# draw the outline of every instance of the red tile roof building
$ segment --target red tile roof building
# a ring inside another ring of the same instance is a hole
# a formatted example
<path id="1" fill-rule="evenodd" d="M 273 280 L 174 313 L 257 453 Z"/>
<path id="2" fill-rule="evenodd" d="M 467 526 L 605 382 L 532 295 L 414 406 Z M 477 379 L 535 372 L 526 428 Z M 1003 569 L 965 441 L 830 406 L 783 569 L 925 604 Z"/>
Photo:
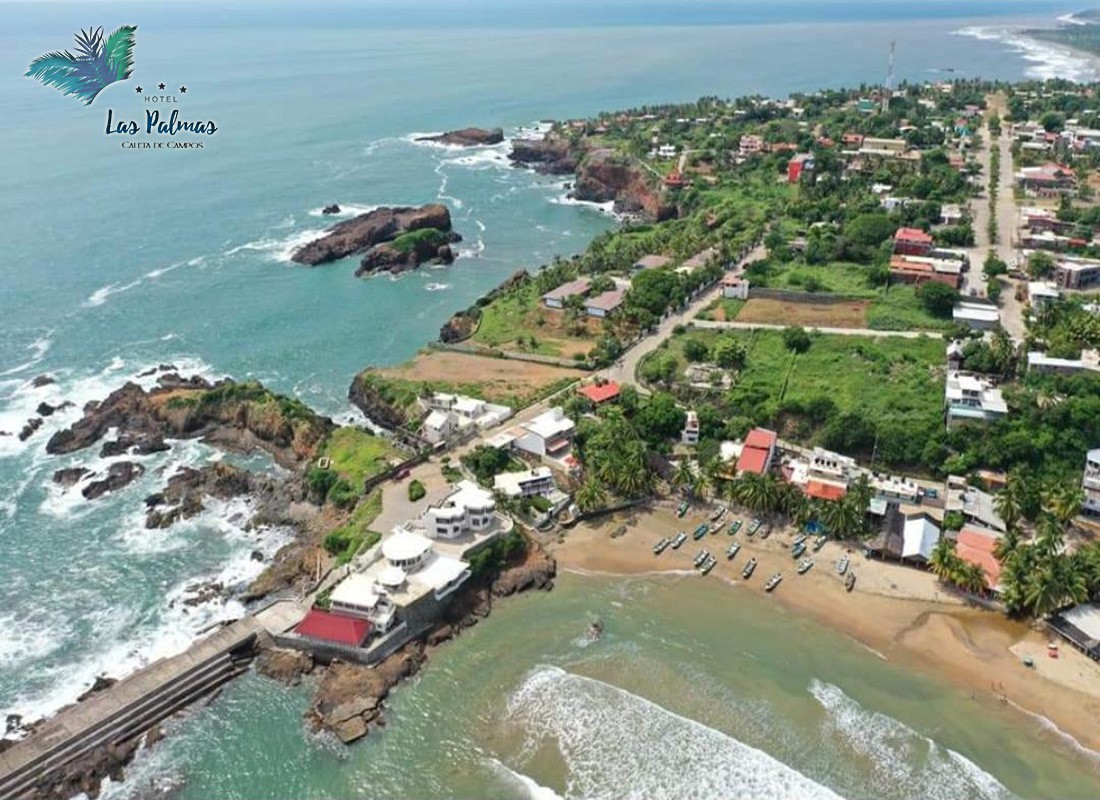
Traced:
<path id="1" fill-rule="evenodd" d="M 295 632 L 306 638 L 354 647 L 360 647 L 371 632 L 371 623 L 367 620 L 340 615 L 313 608 L 296 627 Z"/>
<path id="2" fill-rule="evenodd" d="M 832 502 L 842 499 L 846 493 L 846 487 L 840 484 L 816 480 L 810 480 L 805 485 L 804 492 L 808 497 Z"/>
<path id="3" fill-rule="evenodd" d="M 1002 567 L 993 552 L 998 537 L 995 532 L 973 526 L 967 525 L 959 532 L 956 544 L 956 553 L 963 561 L 980 566 L 985 574 L 987 586 L 995 591 L 998 586 Z"/>
<path id="4" fill-rule="evenodd" d="M 777 434 L 772 431 L 760 428 L 755 428 L 747 434 L 736 468 L 737 473 L 750 472 L 758 474 L 765 474 L 770 467 L 774 457 L 777 441 Z"/>
<path id="5" fill-rule="evenodd" d="M 920 229 L 903 227 L 897 230 L 894 237 L 894 253 L 898 255 L 909 255 L 922 256 L 927 254 L 932 249 L 933 241 L 931 235 Z"/>
<path id="6" fill-rule="evenodd" d="M 610 400 L 617 398 L 620 392 L 620 386 L 615 382 L 611 381 L 601 384 L 590 384 L 578 387 L 578 393 L 584 396 L 597 405 Z"/>

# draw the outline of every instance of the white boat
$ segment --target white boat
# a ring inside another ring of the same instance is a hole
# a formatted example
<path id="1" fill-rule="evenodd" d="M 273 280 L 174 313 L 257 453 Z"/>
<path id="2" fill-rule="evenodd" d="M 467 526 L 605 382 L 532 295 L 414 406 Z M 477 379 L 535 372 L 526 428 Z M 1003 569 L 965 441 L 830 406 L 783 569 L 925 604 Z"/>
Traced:
<path id="1" fill-rule="evenodd" d="M 708 559 L 710 558 L 710 553 L 706 549 L 699 551 L 693 562 L 695 567 L 698 568 Z"/>
<path id="2" fill-rule="evenodd" d="M 687 539 L 687 534 L 681 530 L 671 544 L 671 549 L 678 550 L 682 546 Z"/>
<path id="3" fill-rule="evenodd" d="M 667 537 L 662 537 L 653 547 L 653 551 L 654 555 L 659 555 L 671 544 L 671 540 Z"/>
<path id="4" fill-rule="evenodd" d="M 797 571 L 798 574 L 804 574 L 814 567 L 814 562 L 812 558 L 805 558 L 798 564 Z"/>
<path id="5" fill-rule="evenodd" d="M 782 573 L 777 572 L 770 577 L 764 586 L 765 592 L 771 592 L 778 586 L 782 579 Z"/>
<path id="6" fill-rule="evenodd" d="M 726 550 L 726 554 L 727 560 L 733 559 L 738 553 L 741 548 L 741 544 L 737 542 L 733 542 Z"/>
<path id="7" fill-rule="evenodd" d="M 836 568 L 839 575 L 844 575 L 848 569 L 850 561 L 847 555 L 844 555 L 838 562 Z"/>

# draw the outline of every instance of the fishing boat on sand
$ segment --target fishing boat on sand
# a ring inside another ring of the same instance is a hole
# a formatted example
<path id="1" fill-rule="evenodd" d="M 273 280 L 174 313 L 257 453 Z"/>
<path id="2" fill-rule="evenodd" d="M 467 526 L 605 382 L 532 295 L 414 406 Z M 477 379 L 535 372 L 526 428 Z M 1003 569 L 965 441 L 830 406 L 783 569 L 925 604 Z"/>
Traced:
<path id="1" fill-rule="evenodd" d="M 737 542 L 733 542 L 726 550 L 726 554 L 727 560 L 733 559 L 738 553 L 741 548 L 741 544 Z"/>
<path id="2" fill-rule="evenodd" d="M 805 542 L 799 542 L 792 547 L 792 557 L 796 559 L 803 555 L 807 549 Z"/>
<path id="3" fill-rule="evenodd" d="M 704 549 L 700 550 L 694 560 L 693 565 L 695 568 L 699 568 L 704 562 L 710 558 L 710 554 L 708 550 Z"/>
<path id="4" fill-rule="evenodd" d="M 671 549 L 677 550 L 682 546 L 687 539 L 687 535 L 684 531 L 680 531 L 672 542 L 671 545 Z"/>
<path id="5" fill-rule="evenodd" d="M 812 558 L 806 558 L 799 562 L 797 569 L 797 573 L 801 575 L 806 573 L 814 566 L 814 562 Z"/>
<path id="6" fill-rule="evenodd" d="M 742 527 L 742 520 L 733 520 L 728 524 L 727 534 L 731 536 L 736 535 Z"/>
<path id="7" fill-rule="evenodd" d="M 660 555 L 664 550 L 668 548 L 672 541 L 667 537 L 662 537 L 653 547 L 653 551 L 654 555 Z"/>
<path id="8" fill-rule="evenodd" d="M 843 576 L 847 572 L 850 562 L 849 556 L 845 555 L 838 562 L 836 567 L 838 574 Z"/>
<path id="9" fill-rule="evenodd" d="M 765 592 L 771 592 L 777 587 L 782 580 L 782 573 L 777 572 L 770 577 L 764 586 Z"/>
<path id="10" fill-rule="evenodd" d="M 854 572 L 849 572 L 845 581 L 845 585 L 846 591 L 851 592 L 853 589 L 856 582 L 856 576 Z"/>
<path id="11" fill-rule="evenodd" d="M 749 579 L 752 575 L 756 567 L 757 563 L 755 558 L 751 558 L 744 568 L 742 575 L 743 579 Z"/>

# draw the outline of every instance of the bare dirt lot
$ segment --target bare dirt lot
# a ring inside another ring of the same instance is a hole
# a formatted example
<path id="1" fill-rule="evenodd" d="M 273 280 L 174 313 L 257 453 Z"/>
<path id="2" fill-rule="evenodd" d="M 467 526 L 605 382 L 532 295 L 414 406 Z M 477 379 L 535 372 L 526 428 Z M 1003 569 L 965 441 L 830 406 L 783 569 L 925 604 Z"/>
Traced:
<path id="1" fill-rule="evenodd" d="M 838 303 L 808 303 L 756 298 L 748 301 L 737 316 L 739 322 L 796 325 L 807 327 L 838 327 L 861 328 L 866 327 L 866 312 L 871 302 L 862 300 L 850 300 Z"/>

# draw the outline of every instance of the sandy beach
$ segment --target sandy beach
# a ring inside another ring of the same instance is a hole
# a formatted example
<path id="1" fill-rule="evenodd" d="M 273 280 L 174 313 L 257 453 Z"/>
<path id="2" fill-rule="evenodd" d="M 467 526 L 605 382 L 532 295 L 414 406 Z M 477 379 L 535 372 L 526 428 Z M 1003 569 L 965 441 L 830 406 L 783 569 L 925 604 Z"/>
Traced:
<path id="1" fill-rule="evenodd" d="M 745 524 L 735 538 L 743 547 L 733 562 L 725 560 L 725 551 L 732 539 L 724 532 L 695 541 L 689 532 L 708 518 L 711 508 L 695 505 L 683 519 L 677 519 L 672 502 L 663 502 L 650 509 L 604 519 L 597 525 L 582 523 L 550 546 L 562 570 L 628 575 L 691 571 L 694 556 L 705 546 L 719 561 L 706 579 L 724 582 L 733 600 L 740 591 L 764 595 L 763 584 L 772 573 L 782 571 L 785 579 L 769 598 L 793 612 L 806 614 L 863 645 L 882 658 L 917 668 L 968 690 L 977 701 L 1001 704 L 1046 720 L 1100 757 L 1100 731 L 1094 721 L 1100 717 L 1100 666 L 1063 644 L 1059 659 L 1048 658 L 1046 651 L 1049 635 L 1024 623 L 1007 620 L 1001 613 L 968 606 L 960 596 L 944 589 L 930 572 L 866 557 L 858 550 L 848 554 L 858 578 L 854 592 L 847 593 L 835 567 L 846 548 L 830 541 L 815 557 L 815 567 L 806 574 L 797 576 L 789 551 L 795 530 L 775 526 L 767 539 L 746 537 L 750 515 L 733 508 L 724 520 L 741 519 Z M 688 531 L 690 539 L 680 548 L 655 556 L 651 546 L 662 537 L 680 530 Z M 751 556 L 759 561 L 751 579 L 742 580 L 742 569 Z M 1034 658 L 1035 668 L 1029 669 L 1020 661 L 1025 654 Z M 613 539 L 611 533 L 625 523 L 627 532 Z"/>

